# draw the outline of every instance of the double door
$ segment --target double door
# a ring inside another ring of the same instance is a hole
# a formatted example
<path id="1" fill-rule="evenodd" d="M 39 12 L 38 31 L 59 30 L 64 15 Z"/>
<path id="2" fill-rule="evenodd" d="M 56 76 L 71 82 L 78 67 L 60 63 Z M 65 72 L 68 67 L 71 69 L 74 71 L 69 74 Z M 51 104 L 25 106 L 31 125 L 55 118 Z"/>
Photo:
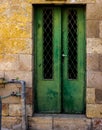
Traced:
<path id="1" fill-rule="evenodd" d="M 42 7 L 35 7 L 34 24 L 35 22 L 34 30 L 35 46 L 35 72 L 34 70 L 35 76 L 34 75 L 35 82 L 35 90 L 34 88 L 35 93 L 35 97 L 34 101 L 35 107 L 35 111 L 38 113 L 68 113 L 73 114 L 84 113 L 85 111 L 85 8 L 83 7 L 57 7 L 46 6 Z"/>

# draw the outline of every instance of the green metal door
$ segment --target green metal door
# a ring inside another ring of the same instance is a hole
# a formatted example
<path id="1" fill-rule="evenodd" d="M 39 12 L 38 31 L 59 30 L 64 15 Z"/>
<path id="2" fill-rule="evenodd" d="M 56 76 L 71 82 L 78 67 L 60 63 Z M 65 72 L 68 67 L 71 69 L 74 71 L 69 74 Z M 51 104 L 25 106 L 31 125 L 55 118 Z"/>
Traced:
<path id="1" fill-rule="evenodd" d="M 35 82 L 35 90 L 34 88 L 35 94 L 35 111 L 38 113 L 71 113 L 69 114 L 76 113 L 84 113 L 85 111 L 85 11 L 84 7 L 76 7 L 72 8 L 66 7 L 53 7 L 47 6 L 49 7 L 36 7 L 35 10 L 35 28 L 34 26 L 35 32 L 35 78 L 34 76 Z"/>

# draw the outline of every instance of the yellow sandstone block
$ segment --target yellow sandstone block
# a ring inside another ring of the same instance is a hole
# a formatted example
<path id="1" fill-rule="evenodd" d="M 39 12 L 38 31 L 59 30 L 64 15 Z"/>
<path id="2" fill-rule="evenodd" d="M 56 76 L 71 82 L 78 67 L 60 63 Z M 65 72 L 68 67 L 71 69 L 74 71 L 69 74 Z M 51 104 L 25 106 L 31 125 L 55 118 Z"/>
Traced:
<path id="1" fill-rule="evenodd" d="M 2 115 L 4 116 L 8 116 L 9 112 L 8 109 L 9 111 L 8 107 L 9 109 L 8 104 L 2 104 Z"/>
<path id="2" fill-rule="evenodd" d="M 24 23 L 24 24 L 28 22 L 31 22 L 31 17 L 27 16 L 26 16 L 23 14 L 15 12 L 10 18 L 11 23 L 12 22 L 17 22 L 15 23 L 19 22 Z"/>
<path id="3" fill-rule="evenodd" d="M 0 24 L 0 37 L 3 38 L 10 38 L 10 33 L 11 29 L 10 28 L 10 24 L 8 23 L 2 23 L 4 24 Z"/>
<path id="4" fill-rule="evenodd" d="M 20 124 L 21 122 L 21 118 L 20 117 L 16 117 L 4 116 L 6 117 L 2 117 L 2 127 L 5 128 L 10 128 L 8 129 L 13 128 L 11 127 L 17 124 Z"/>
<path id="5" fill-rule="evenodd" d="M 4 45 L 2 44 L 2 40 L 0 40 L 0 54 L 3 54 L 4 52 Z M 0 58 L 1 60 L 1 55 Z"/>
<path id="6" fill-rule="evenodd" d="M 86 113 L 87 117 L 94 118 L 102 118 L 102 104 L 87 104 L 86 111 Z"/>
<path id="7" fill-rule="evenodd" d="M 14 5 L 11 4 L 10 11 L 10 16 L 9 14 L 10 18 L 10 21 L 13 22 L 21 22 L 26 23 L 27 22 L 31 22 L 32 18 L 32 4 L 28 4 L 24 2 L 20 4 L 20 7 L 19 4 L 14 4 L 16 5 L 12 4 Z"/>
<path id="8" fill-rule="evenodd" d="M 29 22 L 32 22 L 32 18 L 33 14 L 32 15 L 33 9 L 33 8 L 32 4 L 26 4 L 26 11 L 28 15 Z"/>
<path id="9" fill-rule="evenodd" d="M 7 16 L 3 15 L 0 15 L 0 23 L 8 22 L 7 21 Z"/>
<path id="10" fill-rule="evenodd" d="M 87 101 L 86 99 L 87 103 L 88 104 L 95 104 L 95 88 L 87 88 L 87 94 L 86 92 Z"/>
<path id="11" fill-rule="evenodd" d="M 18 70 L 18 55 L 11 55 L 13 54 L 7 55 L 3 54 L 1 55 L 0 56 L 0 70 L 4 71 L 5 70 L 10 70 L 10 71 L 14 70 Z M 1 93 L 1 89 L 0 91 Z"/>
<path id="12" fill-rule="evenodd" d="M 3 60 L 3 55 L 0 55 L 0 62 L 4 61 Z"/>
<path id="13" fill-rule="evenodd" d="M 13 38 L 31 38 L 31 32 L 32 34 L 31 29 L 31 25 L 26 24 L 25 26 L 22 22 L 22 24 L 20 23 L 16 24 L 18 23 L 13 23 L 12 25 L 11 23 L 9 30 L 12 29 L 10 32 L 10 36 Z"/>
<path id="14" fill-rule="evenodd" d="M 3 38 L 31 38 L 32 37 L 31 33 L 32 35 L 32 28 L 31 24 L 17 23 L 3 23 L 5 24 L 0 24 L 0 37 Z"/>
<path id="15" fill-rule="evenodd" d="M 3 55 L 5 54 L 1 55 L 0 54 L 1 58 L 0 60 L 2 60 L 4 62 L 15 62 L 17 60 L 16 56 L 12 55 Z"/>
<path id="16" fill-rule="evenodd" d="M 16 4 L 21 5 L 22 1 L 23 0 L 16 0 L 18 1 L 14 0 L 10 0 L 10 5 L 18 5 Z"/>
<path id="17" fill-rule="evenodd" d="M 21 39 L 23 38 L 19 39 L 21 38 L 17 39 L 15 38 L 13 39 L 0 39 L 0 54 L 16 54 L 20 53 L 25 54 L 31 54 L 32 52 L 32 43 L 31 39 Z M 0 61 L 1 59 L 2 55 L 1 57 L 0 55 Z"/>
<path id="18" fill-rule="evenodd" d="M 5 12 L 6 10 L 7 12 L 8 6 L 9 8 L 7 1 L 6 3 L 0 4 L 0 14 Z"/>

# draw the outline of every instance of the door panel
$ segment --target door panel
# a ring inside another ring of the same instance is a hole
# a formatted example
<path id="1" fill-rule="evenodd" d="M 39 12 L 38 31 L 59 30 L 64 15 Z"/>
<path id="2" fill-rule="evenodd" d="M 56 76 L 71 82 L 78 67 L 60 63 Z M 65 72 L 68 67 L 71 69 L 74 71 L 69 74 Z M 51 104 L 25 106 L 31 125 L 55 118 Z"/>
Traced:
<path id="1" fill-rule="evenodd" d="M 36 72 L 37 76 L 36 79 L 36 94 L 35 92 L 36 100 L 36 112 L 38 112 L 45 113 L 43 112 L 50 113 L 55 113 L 53 112 L 59 113 L 61 110 L 61 95 L 60 88 L 61 84 L 60 75 L 61 71 L 60 67 L 60 63 L 59 63 L 61 59 L 60 55 L 61 51 L 60 52 L 61 44 L 61 20 L 60 9 L 58 8 L 55 9 L 51 8 L 38 8 L 37 7 L 35 16 L 36 22 L 36 63 Z M 46 20 L 45 18 L 46 16 Z M 51 33 L 52 31 L 52 35 Z"/>
<path id="2" fill-rule="evenodd" d="M 63 70 L 63 74 L 62 78 L 63 78 L 62 82 L 63 98 L 63 111 L 66 113 L 82 113 L 84 112 L 85 100 L 84 102 L 85 92 L 85 29 L 84 24 L 85 26 L 84 20 L 85 22 L 84 10 L 80 8 L 76 9 L 77 8 L 69 8 L 64 10 L 63 11 L 63 24 L 62 22 L 63 31 L 62 36 L 63 34 L 63 51 L 66 56 L 64 58 L 62 66 Z"/>
<path id="3" fill-rule="evenodd" d="M 57 7 L 36 7 L 35 10 L 35 87 L 35 111 L 39 113 L 71 113 L 69 114 L 78 113 L 84 113 L 85 109 L 85 13 L 85 9 L 83 8 L 75 8 L 63 7 L 65 8 Z"/>

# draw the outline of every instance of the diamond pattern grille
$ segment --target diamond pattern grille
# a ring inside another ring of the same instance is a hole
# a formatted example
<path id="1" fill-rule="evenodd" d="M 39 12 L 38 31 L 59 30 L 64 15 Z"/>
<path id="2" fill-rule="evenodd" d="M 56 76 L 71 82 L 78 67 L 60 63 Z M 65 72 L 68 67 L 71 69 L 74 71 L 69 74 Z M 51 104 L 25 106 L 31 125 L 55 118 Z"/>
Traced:
<path id="1" fill-rule="evenodd" d="M 72 8 L 69 12 L 68 17 L 68 22 L 69 20 L 68 25 L 68 79 L 76 79 L 77 77 L 77 72 L 78 74 L 77 69 L 77 11 L 73 9 Z"/>
<path id="2" fill-rule="evenodd" d="M 52 79 L 53 77 L 53 46 L 52 41 L 53 33 L 53 29 L 52 25 L 53 23 L 52 12 L 52 8 L 44 8 L 43 11 L 43 75 L 44 79 Z"/>

